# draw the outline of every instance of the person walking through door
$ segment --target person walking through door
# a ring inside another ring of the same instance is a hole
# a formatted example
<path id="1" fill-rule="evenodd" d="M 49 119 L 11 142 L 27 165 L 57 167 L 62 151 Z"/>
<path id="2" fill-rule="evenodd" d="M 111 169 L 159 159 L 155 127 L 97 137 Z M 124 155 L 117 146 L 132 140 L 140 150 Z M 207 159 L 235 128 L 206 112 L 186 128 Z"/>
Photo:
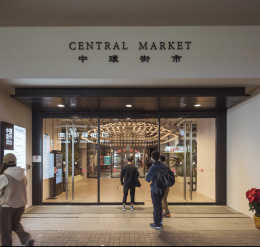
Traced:
<path id="1" fill-rule="evenodd" d="M 172 217 L 171 216 L 168 205 L 168 201 L 167 200 L 170 189 L 170 187 L 168 187 L 165 191 L 164 198 L 163 196 L 162 203 L 162 208 L 164 212 L 163 213 L 163 217 L 168 218 Z M 166 165 L 165 163 L 166 159 L 167 158 L 163 155 L 160 156 L 160 161 Z M 174 178 L 174 173 L 173 176 Z"/>
<path id="2" fill-rule="evenodd" d="M 123 194 L 124 192 L 123 201 L 123 205 L 122 210 L 125 211 L 126 209 L 126 203 L 129 190 L 130 190 L 131 202 L 131 206 L 130 208 L 132 212 L 134 210 L 133 206 L 135 201 L 135 193 L 136 181 L 136 177 L 139 177 L 139 173 L 136 167 L 132 164 L 133 162 L 133 157 L 130 157 L 129 156 L 127 165 L 125 165 L 122 169 L 120 176 L 121 183 L 123 186 Z"/>
<path id="3" fill-rule="evenodd" d="M 3 163 L 0 172 L 0 229 L 2 246 L 12 246 L 12 231 L 14 231 L 18 236 L 22 244 L 28 246 L 33 246 L 34 242 L 29 233 L 25 232 L 21 223 L 20 224 L 21 217 L 24 212 L 27 201 L 27 194 L 26 190 L 27 180 L 23 169 L 19 167 L 16 167 L 16 155 L 9 153 L 4 156 Z"/>

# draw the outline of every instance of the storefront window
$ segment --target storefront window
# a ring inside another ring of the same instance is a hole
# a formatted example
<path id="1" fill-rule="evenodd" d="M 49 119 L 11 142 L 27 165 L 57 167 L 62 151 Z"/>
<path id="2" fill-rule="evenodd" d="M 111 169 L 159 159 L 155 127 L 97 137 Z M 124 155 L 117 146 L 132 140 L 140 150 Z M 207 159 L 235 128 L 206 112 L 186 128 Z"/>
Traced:
<path id="1" fill-rule="evenodd" d="M 97 133 L 97 119 L 79 119 L 75 120 L 67 119 L 44 119 L 43 122 L 43 155 L 46 159 L 43 159 L 43 173 L 48 173 L 49 176 L 43 178 L 43 202 L 72 202 L 93 203 L 97 203 L 97 135 L 91 134 L 94 129 Z"/>
<path id="2" fill-rule="evenodd" d="M 210 118 L 202 118 L 200 119 L 161 119 L 161 125 L 167 129 L 171 130 L 170 135 L 161 136 L 161 153 L 166 156 L 166 164 L 175 172 L 176 180 L 176 184 L 171 188 L 168 199 L 169 202 L 202 202 L 211 203 L 216 201 L 215 189 L 215 182 L 216 142 L 216 126 L 215 119 Z"/>

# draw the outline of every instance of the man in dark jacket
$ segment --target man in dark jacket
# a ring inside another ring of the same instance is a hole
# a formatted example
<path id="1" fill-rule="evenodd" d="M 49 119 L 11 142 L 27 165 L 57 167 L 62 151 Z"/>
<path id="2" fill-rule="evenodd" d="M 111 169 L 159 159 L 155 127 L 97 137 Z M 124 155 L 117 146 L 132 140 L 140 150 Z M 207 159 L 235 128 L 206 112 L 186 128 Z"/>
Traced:
<path id="1" fill-rule="evenodd" d="M 159 161 L 160 155 L 161 154 L 157 151 L 153 151 L 155 152 L 152 152 L 152 157 L 151 157 L 154 162 L 147 174 L 146 179 L 147 183 L 152 181 L 151 186 L 151 194 L 153 205 L 154 210 L 153 214 L 154 218 L 154 223 L 149 224 L 151 227 L 157 229 L 155 230 L 160 230 L 162 227 L 162 200 L 164 196 L 165 192 L 166 191 L 157 187 L 155 181 L 157 174 L 157 172 L 161 170 L 168 169 L 165 164 Z"/>
<path id="2" fill-rule="evenodd" d="M 135 201 L 135 193 L 136 181 L 136 177 L 139 177 L 139 173 L 136 167 L 132 164 L 133 158 L 134 157 L 129 157 L 128 160 L 128 164 L 123 167 L 120 175 L 121 183 L 124 187 L 123 190 L 124 194 L 123 201 L 123 206 L 122 208 L 124 212 L 126 209 L 125 207 L 129 190 L 130 190 L 131 200 L 131 211 L 133 211 L 133 205 Z"/>

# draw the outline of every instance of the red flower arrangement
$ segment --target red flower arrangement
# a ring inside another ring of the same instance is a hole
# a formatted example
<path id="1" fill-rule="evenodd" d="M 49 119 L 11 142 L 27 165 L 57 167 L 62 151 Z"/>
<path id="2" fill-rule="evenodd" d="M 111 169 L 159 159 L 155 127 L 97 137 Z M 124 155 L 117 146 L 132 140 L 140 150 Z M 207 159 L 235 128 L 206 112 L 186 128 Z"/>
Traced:
<path id="1" fill-rule="evenodd" d="M 255 215 L 256 217 L 260 217 L 260 189 L 252 188 L 252 189 L 246 192 L 246 197 L 249 201 L 250 212 L 251 211 L 256 211 Z"/>

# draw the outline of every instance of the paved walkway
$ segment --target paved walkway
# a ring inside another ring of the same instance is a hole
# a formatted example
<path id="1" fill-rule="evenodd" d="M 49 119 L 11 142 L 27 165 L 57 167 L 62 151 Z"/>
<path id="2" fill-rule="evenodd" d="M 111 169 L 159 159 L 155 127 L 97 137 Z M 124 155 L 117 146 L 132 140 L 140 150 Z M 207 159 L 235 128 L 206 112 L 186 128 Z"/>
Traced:
<path id="1" fill-rule="evenodd" d="M 30 232 L 36 241 L 34 245 L 41 246 L 260 246 L 260 230 L 255 228 L 253 220 L 226 207 L 210 206 L 171 206 L 170 208 L 173 213 L 171 219 L 164 219 L 164 226 L 162 230 L 158 231 L 150 228 L 149 225 L 152 221 L 152 208 L 138 206 L 133 213 L 129 210 L 122 212 L 120 207 L 104 206 L 97 207 L 91 206 L 42 206 L 30 208 L 23 217 L 22 222 L 26 230 Z M 14 233 L 14 245 L 20 245 L 19 240 Z"/>

